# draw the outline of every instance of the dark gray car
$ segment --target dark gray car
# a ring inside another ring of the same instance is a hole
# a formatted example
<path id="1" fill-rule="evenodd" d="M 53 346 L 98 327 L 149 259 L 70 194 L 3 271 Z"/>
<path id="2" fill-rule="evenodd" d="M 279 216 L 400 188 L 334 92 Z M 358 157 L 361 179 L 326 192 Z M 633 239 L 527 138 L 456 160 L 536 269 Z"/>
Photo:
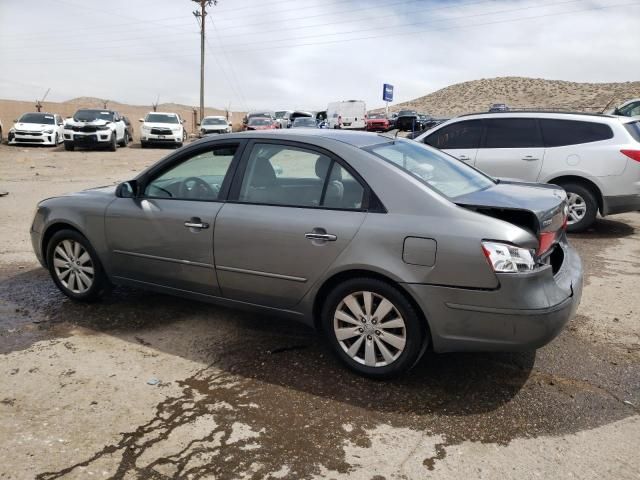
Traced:
<path id="1" fill-rule="evenodd" d="M 237 306 L 288 316 L 324 331 L 335 352 L 348 366 L 363 374 L 379 377 L 392 376 L 413 366 L 427 347 L 436 351 L 536 349 L 555 337 L 578 308 L 582 287 L 582 265 L 566 238 L 567 203 L 564 190 L 550 185 L 499 182 L 436 149 L 411 141 L 368 133 L 302 129 L 290 131 L 250 132 L 200 140 L 178 150 L 126 183 L 44 200 L 38 206 L 31 231 L 34 251 L 62 292 L 75 300 L 95 300 L 113 284 L 135 286 L 224 305 Z"/>

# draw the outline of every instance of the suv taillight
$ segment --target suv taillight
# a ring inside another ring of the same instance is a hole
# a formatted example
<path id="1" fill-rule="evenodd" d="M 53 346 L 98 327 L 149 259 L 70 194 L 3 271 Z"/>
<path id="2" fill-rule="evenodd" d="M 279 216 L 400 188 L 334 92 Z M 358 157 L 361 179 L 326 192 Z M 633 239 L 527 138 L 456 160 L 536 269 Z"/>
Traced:
<path id="1" fill-rule="evenodd" d="M 628 157 L 636 161 L 640 162 L 640 150 L 636 150 L 624 149 L 620 151 L 622 153 Z"/>

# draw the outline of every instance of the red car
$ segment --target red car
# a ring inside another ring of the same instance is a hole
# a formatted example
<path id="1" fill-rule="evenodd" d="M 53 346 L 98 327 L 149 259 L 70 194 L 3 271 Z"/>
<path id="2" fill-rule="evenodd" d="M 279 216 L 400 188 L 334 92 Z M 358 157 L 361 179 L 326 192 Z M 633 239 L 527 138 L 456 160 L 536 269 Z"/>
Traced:
<path id="1" fill-rule="evenodd" d="M 389 121 L 383 113 L 372 113 L 367 116 L 366 121 L 366 127 L 365 127 L 367 131 L 385 131 L 389 130 L 390 126 Z"/>
<path id="2" fill-rule="evenodd" d="M 277 122 L 273 119 L 269 117 L 251 117 L 248 121 L 246 128 L 246 130 L 264 130 L 277 129 L 279 126 Z"/>

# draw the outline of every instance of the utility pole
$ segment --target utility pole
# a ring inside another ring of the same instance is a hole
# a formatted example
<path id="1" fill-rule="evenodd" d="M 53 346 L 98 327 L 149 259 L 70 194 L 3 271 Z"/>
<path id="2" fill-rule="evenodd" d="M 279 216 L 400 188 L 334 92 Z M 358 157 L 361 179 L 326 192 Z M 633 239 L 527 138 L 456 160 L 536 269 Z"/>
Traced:
<path id="1" fill-rule="evenodd" d="M 193 14 L 199 22 L 201 38 L 201 54 L 200 77 L 200 121 L 204 116 L 204 73 L 205 51 L 205 22 L 207 13 L 206 8 L 217 5 L 217 0 L 191 0 L 200 5 L 200 10 L 194 10 Z"/>
<path id="2" fill-rule="evenodd" d="M 46 92 L 41 100 L 36 99 L 36 103 L 35 105 L 37 112 L 41 112 L 42 107 L 42 103 L 47 97 L 51 89 L 49 88 Z"/>

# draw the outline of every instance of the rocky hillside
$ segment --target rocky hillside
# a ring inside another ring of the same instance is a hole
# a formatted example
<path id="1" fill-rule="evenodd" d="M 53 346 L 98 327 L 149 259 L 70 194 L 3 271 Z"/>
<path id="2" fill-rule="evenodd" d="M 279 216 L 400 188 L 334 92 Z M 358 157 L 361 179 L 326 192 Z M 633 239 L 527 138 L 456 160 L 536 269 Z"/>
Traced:
<path id="1" fill-rule="evenodd" d="M 416 99 L 403 103 L 394 105 L 391 110 L 413 109 L 436 116 L 448 117 L 466 113 L 486 111 L 491 103 L 505 103 L 512 108 L 540 108 L 549 109 L 554 108 L 581 111 L 599 112 L 608 104 L 616 105 L 627 99 L 640 97 L 640 81 L 619 83 L 581 83 L 520 77 L 498 77 L 498 78 L 474 80 L 453 85 Z"/>

